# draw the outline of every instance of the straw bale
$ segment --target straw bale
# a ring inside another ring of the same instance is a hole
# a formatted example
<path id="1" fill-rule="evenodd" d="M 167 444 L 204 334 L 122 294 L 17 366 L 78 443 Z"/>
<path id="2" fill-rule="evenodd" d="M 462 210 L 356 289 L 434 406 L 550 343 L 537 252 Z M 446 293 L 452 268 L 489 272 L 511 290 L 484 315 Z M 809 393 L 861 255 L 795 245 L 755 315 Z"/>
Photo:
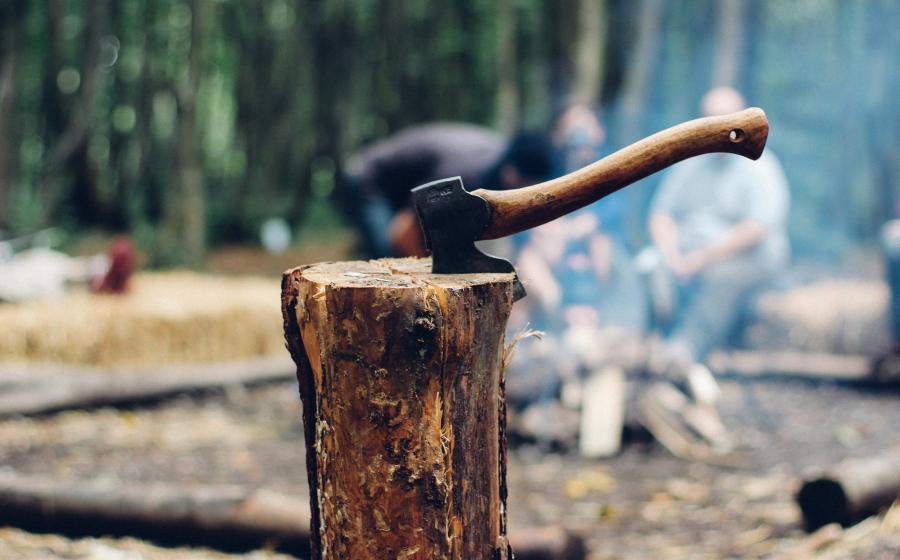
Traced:
<path id="1" fill-rule="evenodd" d="M 137 274 L 129 294 L 119 296 L 72 292 L 52 300 L 14 304 L 0 304 L 0 360 L 48 361 L 87 365 L 153 366 L 163 364 L 217 361 L 269 354 L 283 351 L 282 326 L 279 305 L 280 286 L 276 280 L 257 278 L 233 278 L 209 276 L 190 272 L 158 272 Z"/>
<path id="2" fill-rule="evenodd" d="M 747 330 L 750 346 L 758 348 L 781 349 L 790 348 L 815 352 L 874 354 L 888 346 L 887 314 L 890 296 L 886 285 L 882 282 L 848 279 L 829 279 L 801 286 L 785 291 L 764 294 L 757 303 L 755 323 Z"/>

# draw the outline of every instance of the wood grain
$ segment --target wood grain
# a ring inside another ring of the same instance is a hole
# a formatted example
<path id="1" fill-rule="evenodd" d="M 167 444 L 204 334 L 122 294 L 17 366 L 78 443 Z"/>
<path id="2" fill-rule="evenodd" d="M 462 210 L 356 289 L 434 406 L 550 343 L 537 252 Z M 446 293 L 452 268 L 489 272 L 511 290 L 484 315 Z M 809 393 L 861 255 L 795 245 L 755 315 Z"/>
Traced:
<path id="1" fill-rule="evenodd" d="M 768 122 L 764 112 L 758 108 L 751 108 L 733 114 L 693 120 L 662 131 L 620 150 L 597 162 L 560 178 L 516 190 L 498 191 L 479 189 L 472 192 L 487 201 L 491 209 L 490 220 L 480 239 L 491 239 L 503 237 L 543 224 L 589 204 L 643 178 L 678 162 L 694 156 L 716 152 L 733 153 L 757 160 L 761 155 L 768 136 Z"/>

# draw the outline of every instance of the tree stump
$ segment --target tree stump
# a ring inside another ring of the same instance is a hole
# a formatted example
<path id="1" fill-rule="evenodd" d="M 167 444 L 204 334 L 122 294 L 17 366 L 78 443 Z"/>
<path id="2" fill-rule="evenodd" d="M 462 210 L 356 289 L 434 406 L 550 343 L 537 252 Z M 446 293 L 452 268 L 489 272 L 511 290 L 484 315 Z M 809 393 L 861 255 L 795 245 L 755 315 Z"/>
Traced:
<path id="1" fill-rule="evenodd" d="M 287 346 L 296 364 L 302 402 L 312 514 L 311 550 L 313 559 L 487 559 L 511 557 L 506 537 L 505 418 L 502 358 L 505 325 L 512 305 L 513 274 L 431 275 L 429 259 L 406 259 L 317 264 L 286 271 L 281 289 Z"/>

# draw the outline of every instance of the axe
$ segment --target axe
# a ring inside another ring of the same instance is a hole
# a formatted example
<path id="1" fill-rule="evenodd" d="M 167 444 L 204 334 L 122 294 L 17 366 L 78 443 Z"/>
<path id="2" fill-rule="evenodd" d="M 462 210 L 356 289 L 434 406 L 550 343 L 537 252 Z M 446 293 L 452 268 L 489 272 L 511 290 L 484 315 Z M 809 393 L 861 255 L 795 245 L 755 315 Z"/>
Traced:
<path id="1" fill-rule="evenodd" d="M 541 225 L 594 202 L 628 185 L 687 158 L 714 152 L 733 153 L 755 160 L 761 156 L 768 136 L 768 120 L 760 108 L 750 108 L 733 114 L 697 119 L 666 129 L 622 149 L 590 165 L 559 178 L 519 189 L 503 191 L 481 189 L 467 191 L 458 177 L 437 180 L 412 189 L 412 198 L 427 245 L 432 254 L 432 273 L 456 274 L 485 272 L 516 273 L 508 260 L 483 253 L 475 246 L 474 241 L 499 238 Z M 525 289 L 516 276 L 513 299 L 524 298 Z"/>

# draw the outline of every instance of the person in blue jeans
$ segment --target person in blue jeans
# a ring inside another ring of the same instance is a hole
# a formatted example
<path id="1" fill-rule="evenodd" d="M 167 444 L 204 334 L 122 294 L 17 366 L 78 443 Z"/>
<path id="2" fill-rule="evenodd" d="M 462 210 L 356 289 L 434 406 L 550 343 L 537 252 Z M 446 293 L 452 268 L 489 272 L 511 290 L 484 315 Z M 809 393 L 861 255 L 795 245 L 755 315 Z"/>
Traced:
<path id="1" fill-rule="evenodd" d="M 894 219 L 887 222 L 882 228 L 881 237 L 885 266 L 886 279 L 890 294 L 890 300 L 888 314 L 891 343 L 891 347 L 873 361 L 871 375 L 874 382 L 895 382 L 900 381 L 900 219 Z"/>

